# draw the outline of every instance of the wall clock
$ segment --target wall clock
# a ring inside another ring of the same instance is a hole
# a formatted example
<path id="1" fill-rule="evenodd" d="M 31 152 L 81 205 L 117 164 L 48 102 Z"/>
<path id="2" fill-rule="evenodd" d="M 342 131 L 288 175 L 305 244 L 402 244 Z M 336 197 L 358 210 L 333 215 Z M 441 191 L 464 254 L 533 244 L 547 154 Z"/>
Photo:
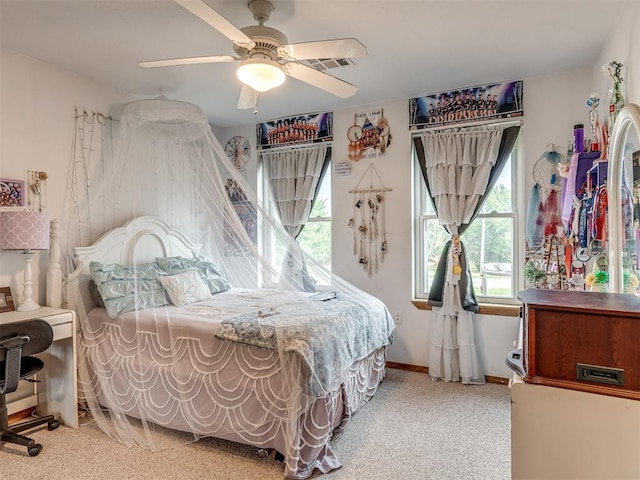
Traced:
<path id="1" fill-rule="evenodd" d="M 241 136 L 234 136 L 225 144 L 225 152 L 227 156 L 238 170 L 244 170 L 251 157 L 251 148 L 248 140 Z"/>
<path id="2" fill-rule="evenodd" d="M 362 138 L 363 134 L 363 128 L 358 125 L 352 125 L 347 131 L 347 135 L 348 139 L 352 142 L 356 142 L 360 140 Z"/>

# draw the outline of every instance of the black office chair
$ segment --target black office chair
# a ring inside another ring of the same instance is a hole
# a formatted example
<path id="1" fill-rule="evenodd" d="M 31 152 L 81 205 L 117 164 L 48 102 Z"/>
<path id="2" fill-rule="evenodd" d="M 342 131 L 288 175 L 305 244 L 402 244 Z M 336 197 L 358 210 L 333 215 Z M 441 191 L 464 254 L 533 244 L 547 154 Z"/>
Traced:
<path id="1" fill-rule="evenodd" d="M 20 379 L 27 379 L 44 368 L 44 362 L 33 355 L 47 349 L 53 341 L 53 334 L 52 327 L 46 322 L 40 319 L 29 321 L 0 325 L 0 443 L 5 442 L 27 446 L 29 456 L 37 456 L 42 449 L 42 445 L 27 437 L 18 433 L 47 423 L 49 431 L 59 427 L 59 422 L 51 415 L 35 418 L 9 426 L 6 399 L 6 394 L 16 391 Z"/>

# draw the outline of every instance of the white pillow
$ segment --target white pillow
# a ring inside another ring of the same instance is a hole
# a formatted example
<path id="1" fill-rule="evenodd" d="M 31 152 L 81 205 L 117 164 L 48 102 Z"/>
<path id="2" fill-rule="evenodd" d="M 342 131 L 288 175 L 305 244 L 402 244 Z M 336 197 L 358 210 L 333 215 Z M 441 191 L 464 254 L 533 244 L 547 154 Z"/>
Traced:
<path id="1" fill-rule="evenodd" d="M 208 287 L 202 278 L 198 270 L 189 270 L 178 274 L 170 276 L 159 276 L 159 280 L 172 303 L 177 306 L 180 306 L 204 300 L 211 298 L 211 294 Z"/>

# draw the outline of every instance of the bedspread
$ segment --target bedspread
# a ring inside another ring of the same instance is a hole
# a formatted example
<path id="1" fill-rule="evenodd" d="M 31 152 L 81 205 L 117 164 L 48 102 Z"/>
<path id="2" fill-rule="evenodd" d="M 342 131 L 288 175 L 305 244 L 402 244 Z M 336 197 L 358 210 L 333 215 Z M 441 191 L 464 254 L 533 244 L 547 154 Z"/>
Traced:
<path id="1" fill-rule="evenodd" d="M 336 389 L 344 371 L 355 361 L 364 358 L 376 349 L 390 345 L 393 339 L 393 322 L 387 310 L 382 303 L 363 306 L 342 293 L 325 292 L 287 303 L 263 307 L 248 313 L 244 313 L 222 321 L 215 334 L 219 338 L 287 353 L 299 354 L 309 369 L 307 388 L 310 395 L 321 396 Z"/>

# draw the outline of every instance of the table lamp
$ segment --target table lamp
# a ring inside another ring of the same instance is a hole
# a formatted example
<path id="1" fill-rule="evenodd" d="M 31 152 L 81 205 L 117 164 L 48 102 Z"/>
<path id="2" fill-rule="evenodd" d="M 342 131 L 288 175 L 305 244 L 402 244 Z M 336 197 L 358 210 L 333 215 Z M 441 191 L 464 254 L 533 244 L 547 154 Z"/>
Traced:
<path id="1" fill-rule="evenodd" d="M 39 309 L 40 305 L 32 299 L 33 289 L 31 262 L 34 255 L 33 250 L 45 250 L 49 248 L 49 221 L 46 214 L 40 212 L 24 211 L 16 211 L 14 212 L 1 212 L 0 217 L 0 248 L 10 250 L 22 250 L 25 261 L 24 282 L 24 301 L 18 306 L 17 311 L 31 311 Z"/>

